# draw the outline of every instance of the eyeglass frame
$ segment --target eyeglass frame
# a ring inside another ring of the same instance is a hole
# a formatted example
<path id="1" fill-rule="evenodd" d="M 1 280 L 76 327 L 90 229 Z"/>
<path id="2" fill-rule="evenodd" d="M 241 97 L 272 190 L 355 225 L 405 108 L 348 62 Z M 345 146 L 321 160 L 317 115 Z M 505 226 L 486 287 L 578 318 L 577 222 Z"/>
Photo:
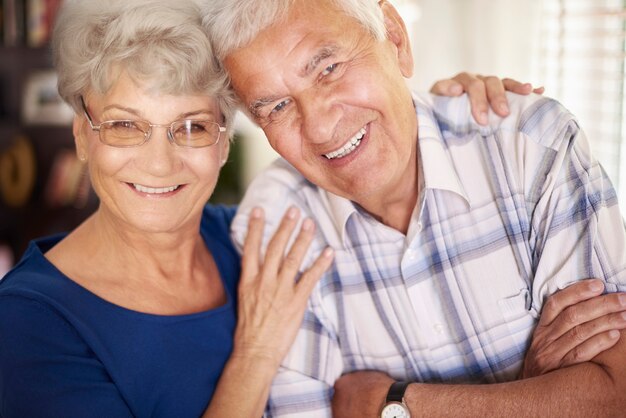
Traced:
<path id="1" fill-rule="evenodd" d="M 216 145 L 218 144 L 221 138 L 221 133 L 227 132 L 227 129 L 216 122 L 205 120 L 200 121 L 203 122 L 207 122 L 217 125 L 219 129 L 217 139 L 213 144 L 199 146 L 185 145 L 178 144 L 174 138 L 172 131 L 172 128 L 174 124 L 184 121 L 193 120 L 191 119 L 178 120 L 168 124 L 153 124 L 146 120 L 137 119 L 137 120 L 128 119 L 110 120 L 103 121 L 98 125 L 94 125 L 93 121 L 89 113 L 83 96 L 79 95 L 84 115 L 87 119 L 91 129 L 98 133 L 99 140 L 105 145 L 120 148 L 130 148 L 142 146 L 151 138 L 153 127 L 163 127 L 167 128 L 167 133 L 168 141 L 176 146 L 188 148 L 203 148 Z M 143 142 L 133 145 L 116 145 L 107 143 L 103 141 L 101 133 L 101 125 L 110 122 L 145 122 L 149 127 L 149 132 L 143 132 L 144 136 Z"/>

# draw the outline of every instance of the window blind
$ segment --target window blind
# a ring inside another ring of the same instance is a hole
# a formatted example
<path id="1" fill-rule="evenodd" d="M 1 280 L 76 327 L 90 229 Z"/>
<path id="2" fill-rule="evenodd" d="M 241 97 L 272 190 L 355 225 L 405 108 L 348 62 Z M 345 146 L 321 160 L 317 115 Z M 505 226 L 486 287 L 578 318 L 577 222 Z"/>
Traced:
<path id="1" fill-rule="evenodd" d="M 577 116 L 588 137 L 595 155 L 600 161 L 612 180 L 619 193 L 623 215 L 626 215 L 626 96 L 625 92 L 626 34 L 626 0 L 543 0 L 539 55 L 535 61 L 536 79 L 545 81 L 546 94 L 556 98 Z"/>

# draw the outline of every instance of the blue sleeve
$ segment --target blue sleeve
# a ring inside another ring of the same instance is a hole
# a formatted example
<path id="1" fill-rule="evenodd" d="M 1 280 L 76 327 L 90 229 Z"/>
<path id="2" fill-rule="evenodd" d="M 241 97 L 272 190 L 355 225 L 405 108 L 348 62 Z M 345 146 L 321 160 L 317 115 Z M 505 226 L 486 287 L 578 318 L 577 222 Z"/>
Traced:
<path id="1" fill-rule="evenodd" d="M 3 418 L 24 417 L 83 417 L 88 416 L 133 417 L 132 413 L 101 363 L 71 325 L 57 312 L 41 302 L 20 296 L 4 295 L 0 299 L 0 414 Z"/>

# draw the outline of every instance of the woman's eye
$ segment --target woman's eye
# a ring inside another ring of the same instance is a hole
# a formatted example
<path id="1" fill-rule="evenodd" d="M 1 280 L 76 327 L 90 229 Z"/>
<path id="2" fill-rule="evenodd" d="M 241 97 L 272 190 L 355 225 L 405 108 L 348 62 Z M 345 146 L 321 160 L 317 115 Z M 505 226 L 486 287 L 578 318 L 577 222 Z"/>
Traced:
<path id="1" fill-rule="evenodd" d="M 121 120 L 119 121 L 113 121 L 112 124 L 113 127 L 119 129 L 133 129 L 137 127 L 133 121 L 125 120 Z"/>
<path id="2" fill-rule="evenodd" d="M 322 76 L 326 76 L 334 71 L 338 65 L 339 64 L 335 63 L 328 66 L 323 70 L 321 74 Z"/>

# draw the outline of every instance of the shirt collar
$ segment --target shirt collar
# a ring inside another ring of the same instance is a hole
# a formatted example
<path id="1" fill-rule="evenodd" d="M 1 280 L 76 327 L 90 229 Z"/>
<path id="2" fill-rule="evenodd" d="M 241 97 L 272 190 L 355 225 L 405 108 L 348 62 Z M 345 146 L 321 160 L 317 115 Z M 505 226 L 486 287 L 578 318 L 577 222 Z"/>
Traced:
<path id="1" fill-rule="evenodd" d="M 331 217 L 332 221 L 341 240 L 341 246 L 344 248 L 348 248 L 347 243 L 346 225 L 350 216 L 358 212 L 355 204 L 350 200 L 322 189 L 320 189 L 321 194 L 326 201 Z"/>
<path id="2" fill-rule="evenodd" d="M 432 95 L 420 95 L 414 94 L 413 98 L 418 120 L 418 131 L 420 154 L 420 161 L 422 165 L 421 173 L 424 175 L 424 189 L 435 189 L 446 190 L 457 194 L 469 203 L 469 199 L 460 180 L 456 169 L 452 162 L 445 142 L 439 126 L 439 121 L 433 112 Z"/>

